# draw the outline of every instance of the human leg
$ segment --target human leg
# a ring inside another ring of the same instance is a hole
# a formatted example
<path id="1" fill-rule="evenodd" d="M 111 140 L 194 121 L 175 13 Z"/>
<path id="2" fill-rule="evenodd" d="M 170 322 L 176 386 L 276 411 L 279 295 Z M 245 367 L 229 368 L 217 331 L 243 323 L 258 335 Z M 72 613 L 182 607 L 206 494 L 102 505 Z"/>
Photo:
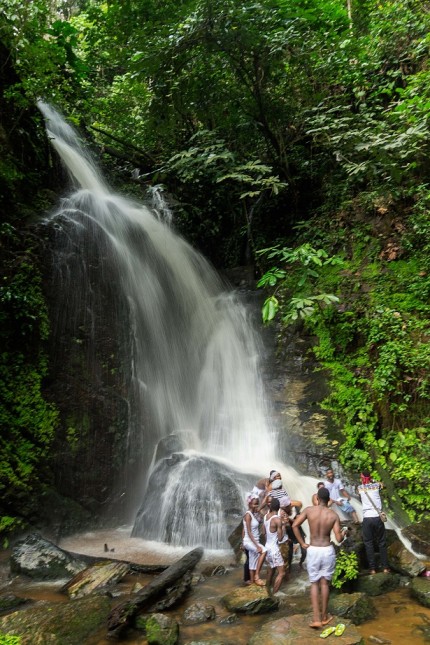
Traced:
<path id="1" fill-rule="evenodd" d="M 266 557 L 266 550 L 264 549 L 262 553 L 258 557 L 256 569 L 254 578 L 254 582 L 259 585 L 263 586 L 265 585 L 264 581 L 261 580 L 260 575 L 261 568 L 263 564 Z"/>
<path id="2" fill-rule="evenodd" d="M 274 584 L 273 589 L 273 593 L 276 593 L 280 588 L 283 579 L 285 574 L 285 570 L 284 566 L 278 566 L 277 569 L 277 573 Z"/>
<path id="3" fill-rule="evenodd" d="M 362 530 L 363 542 L 365 547 L 368 564 L 370 570 L 374 572 L 376 568 L 375 565 L 374 538 L 374 524 L 373 520 L 378 518 L 363 518 Z"/>
<path id="4" fill-rule="evenodd" d="M 387 548 L 386 541 L 386 533 L 384 524 L 380 518 L 376 518 L 379 522 L 375 522 L 375 526 L 374 531 L 376 541 L 378 545 L 380 559 L 380 563 L 382 568 L 385 572 L 389 571 L 388 558 Z"/>
<path id="5" fill-rule="evenodd" d="M 321 619 L 322 625 L 328 624 L 333 617 L 328 614 L 327 611 L 329 596 L 330 589 L 328 580 L 324 578 L 320 578 L 320 583 L 321 608 Z"/>
<path id="6" fill-rule="evenodd" d="M 311 624 L 310 622 L 310 627 L 317 628 L 322 627 L 321 618 L 320 607 L 319 603 L 320 589 L 320 581 L 315 582 L 311 582 L 310 596 L 313 615 L 313 620 Z"/>

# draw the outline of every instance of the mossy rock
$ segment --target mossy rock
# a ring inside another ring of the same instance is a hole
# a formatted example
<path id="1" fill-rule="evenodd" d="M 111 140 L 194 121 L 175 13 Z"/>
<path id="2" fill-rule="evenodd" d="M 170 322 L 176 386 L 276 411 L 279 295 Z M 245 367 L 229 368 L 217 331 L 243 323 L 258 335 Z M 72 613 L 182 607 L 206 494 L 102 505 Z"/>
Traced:
<path id="1" fill-rule="evenodd" d="M 345 593 L 335 594 L 330 597 L 329 604 L 329 612 L 342 618 L 347 618 L 357 625 L 361 624 L 375 617 L 377 612 L 373 602 L 367 596 L 365 593 L 356 592 L 351 594 Z"/>
<path id="2" fill-rule="evenodd" d="M 412 597 L 416 599 L 419 603 L 425 607 L 430 608 L 430 579 L 422 577 L 418 577 L 413 579 L 410 586 L 410 593 Z"/>
<path id="3" fill-rule="evenodd" d="M 251 615 L 266 613 L 278 609 L 279 605 L 279 600 L 269 595 L 266 587 L 259 587 L 255 585 L 250 585 L 249 587 L 239 588 L 234 590 L 222 598 L 223 602 L 229 611 L 236 613 L 241 613 Z"/>
<path id="4" fill-rule="evenodd" d="M 81 645 L 97 632 L 102 626 L 106 625 L 110 610 L 110 601 L 104 596 L 93 596 L 65 603 L 44 602 L 15 612 L 0 618 L 0 631 L 10 635 L 15 635 L 21 637 L 21 645 Z"/>
<path id="5" fill-rule="evenodd" d="M 400 583 L 400 577 L 398 574 L 386 573 L 378 573 L 374 575 L 363 576 L 355 582 L 355 590 L 371 596 L 376 596 L 384 594 L 397 588 Z"/>
<path id="6" fill-rule="evenodd" d="M 179 627 L 177 622 L 172 618 L 161 613 L 157 613 L 155 614 L 139 616 L 136 620 L 136 628 L 145 630 L 147 640 L 150 645 L 174 645 L 177 643 L 179 636 Z"/>

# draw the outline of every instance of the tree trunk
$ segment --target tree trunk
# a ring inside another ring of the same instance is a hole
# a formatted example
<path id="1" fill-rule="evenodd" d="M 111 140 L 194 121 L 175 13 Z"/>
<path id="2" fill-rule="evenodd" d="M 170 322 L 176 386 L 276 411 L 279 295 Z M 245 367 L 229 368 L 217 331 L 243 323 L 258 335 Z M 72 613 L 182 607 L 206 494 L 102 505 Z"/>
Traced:
<path id="1" fill-rule="evenodd" d="M 152 604 L 159 598 L 161 594 L 177 580 L 193 569 L 203 555 L 203 548 L 199 547 L 190 552 L 159 575 L 132 599 L 122 603 L 115 607 L 111 612 L 108 619 L 108 637 L 117 637 L 130 623 L 132 619 L 139 611 Z"/>

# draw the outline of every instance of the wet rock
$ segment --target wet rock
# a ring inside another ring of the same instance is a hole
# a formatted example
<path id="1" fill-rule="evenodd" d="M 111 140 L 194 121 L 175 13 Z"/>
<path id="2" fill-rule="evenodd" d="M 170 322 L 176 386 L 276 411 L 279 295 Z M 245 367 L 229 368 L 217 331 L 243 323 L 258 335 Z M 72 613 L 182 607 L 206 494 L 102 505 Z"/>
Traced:
<path id="1" fill-rule="evenodd" d="M 241 548 L 242 542 L 242 537 L 243 523 L 241 520 L 233 531 L 232 531 L 228 537 L 228 540 L 233 550 L 237 565 L 241 562 L 242 557 L 244 553 Z"/>
<path id="2" fill-rule="evenodd" d="M 21 573 L 36 579 L 53 579 L 70 578 L 87 567 L 86 562 L 72 555 L 56 546 L 55 544 L 46 539 L 35 533 L 30 535 L 24 540 L 16 544 L 12 551 L 10 562 L 11 573 Z"/>
<path id="3" fill-rule="evenodd" d="M 407 550 L 399 539 L 388 547 L 388 554 L 390 566 L 401 574 L 413 577 L 418 576 L 426 567 L 425 563 Z"/>
<path id="4" fill-rule="evenodd" d="M 331 596 L 329 602 L 329 611 L 333 614 L 343 619 L 346 618 L 350 620 L 356 625 L 361 624 L 375 617 L 377 612 L 373 602 L 364 593 L 356 592 L 357 593 L 346 594 L 344 593 Z"/>
<path id="5" fill-rule="evenodd" d="M 179 626 L 176 620 L 161 613 L 157 613 L 147 616 L 139 616 L 136 621 L 136 628 L 145 630 L 147 641 L 150 645 L 174 645 L 177 643 L 179 636 Z"/>
<path id="6" fill-rule="evenodd" d="M 186 609 L 183 615 L 182 620 L 183 625 L 193 625 L 203 623 L 215 619 L 216 614 L 215 609 L 212 605 L 207 605 L 203 603 L 197 602 L 192 605 Z"/>
<path id="7" fill-rule="evenodd" d="M 430 609 L 430 580 L 427 578 L 420 577 L 413 579 L 410 586 L 410 590 L 411 596 L 417 600 L 420 604 Z"/>
<path id="8" fill-rule="evenodd" d="M 110 608 L 109 600 L 104 596 L 93 596 L 64 603 L 42 602 L 0 618 L 0 631 L 12 635 L 19 636 L 21 645 L 71 645 L 82 645 L 99 630 L 102 626 L 106 624 Z"/>
<path id="9" fill-rule="evenodd" d="M 377 645 L 388 645 L 393 641 L 374 635 L 370 635 L 368 639 L 371 643 L 375 643 Z"/>
<path id="10" fill-rule="evenodd" d="M 221 619 L 220 619 L 219 623 L 223 625 L 228 624 L 232 624 L 238 621 L 238 617 L 237 615 L 233 613 Z"/>
<path id="11" fill-rule="evenodd" d="M 265 613 L 278 609 L 279 605 L 279 599 L 270 596 L 266 588 L 255 585 L 251 585 L 243 588 L 237 588 L 222 598 L 223 602 L 229 611 L 251 615 Z"/>
<path id="12" fill-rule="evenodd" d="M 263 625 L 261 629 L 255 632 L 249 641 L 247 645 L 317 645 L 322 642 L 320 636 L 322 630 L 313 630 L 309 626 L 313 616 L 299 614 L 271 621 Z M 337 645 L 358 645 L 362 642 L 362 638 L 354 625 L 347 620 L 341 620 L 346 625 L 346 629 L 343 635 L 335 639 Z M 336 625 L 337 616 L 331 624 Z"/>
<path id="13" fill-rule="evenodd" d="M 101 562 L 100 564 L 89 567 L 75 576 L 67 584 L 63 586 L 62 591 L 67 592 L 70 598 L 79 598 L 97 592 L 104 592 L 106 588 L 115 584 L 121 580 L 130 570 L 130 565 L 120 562 Z"/>
<path id="14" fill-rule="evenodd" d="M 388 592 L 398 587 L 400 583 L 400 577 L 398 574 L 388 573 L 389 574 L 382 573 L 378 573 L 374 575 L 363 576 L 356 581 L 355 584 L 356 591 L 361 592 L 370 596 L 377 596 Z"/>
<path id="15" fill-rule="evenodd" d="M 202 575 L 205 577 L 222 576 L 227 574 L 227 572 L 226 568 L 222 565 L 211 565 L 207 567 L 202 571 Z"/>
<path id="16" fill-rule="evenodd" d="M 412 548 L 417 552 L 430 557 L 430 519 L 426 519 L 410 525 L 402 529 L 402 534 L 410 540 Z"/>
<path id="17" fill-rule="evenodd" d="M 30 600 L 25 598 L 18 597 L 13 594 L 2 594 L 0 597 L 0 612 L 9 611 L 16 608 L 21 605 L 30 602 Z"/>

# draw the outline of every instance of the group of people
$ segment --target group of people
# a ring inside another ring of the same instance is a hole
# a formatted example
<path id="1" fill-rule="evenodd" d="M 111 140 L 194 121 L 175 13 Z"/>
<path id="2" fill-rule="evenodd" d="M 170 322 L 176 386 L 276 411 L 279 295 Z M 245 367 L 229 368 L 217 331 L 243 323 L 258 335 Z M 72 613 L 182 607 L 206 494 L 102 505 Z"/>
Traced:
<path id="1" fill-rule="evenodd" d="M 248 556 L 245 568 L 245 583 L 271 587 L 273 581 L 273 593 L 277 593 L 291 565 L 294 542 L 298 544 L 302 553 L 300 564 L 306 557 L 308 575 L 311 586 L 310 594 L 313 613 L 312 628 L 321 628 L 333 619 L 328 613 L 329 584 L 334 572 L 336 563 L 336 552 L 331 539 L 332 532 L 339 545 L 346 537 L 348 527 L 341 528 L 339 514 L 331 507 L 338 506 L 356 524 L 360 524 L 357 513 L 350 502 L 350 496 L 340 480 L 334 477 L 333 469 L 328 469 L 324 482 L 318 482 L 316 492 L 312 497 L 312 505 L 303 509 L 300 501 L 291 499 L 283 487 L 280 473 L 272 470 L 268 479 L 260 480 L 247 498 L 248 508 L 243 518 L 243 548 Z M 381 518 L 382 506 L 380 494 L 382 484 L 373 480 L 368 470 L 361 472 L 361 484 L 356 488 L 362 504 L 362 535 L 371 575 L 376 574 L 375 542 L 379 550 L 380 563 L 384 573 L 389 573 L 384 522 Z M 265 561 L 269 567 L 266 583 L 261 579 L 260 574 Z M 310 539 L 308 544 L 302 526 L 306 520 L 309 526 Z"/>

